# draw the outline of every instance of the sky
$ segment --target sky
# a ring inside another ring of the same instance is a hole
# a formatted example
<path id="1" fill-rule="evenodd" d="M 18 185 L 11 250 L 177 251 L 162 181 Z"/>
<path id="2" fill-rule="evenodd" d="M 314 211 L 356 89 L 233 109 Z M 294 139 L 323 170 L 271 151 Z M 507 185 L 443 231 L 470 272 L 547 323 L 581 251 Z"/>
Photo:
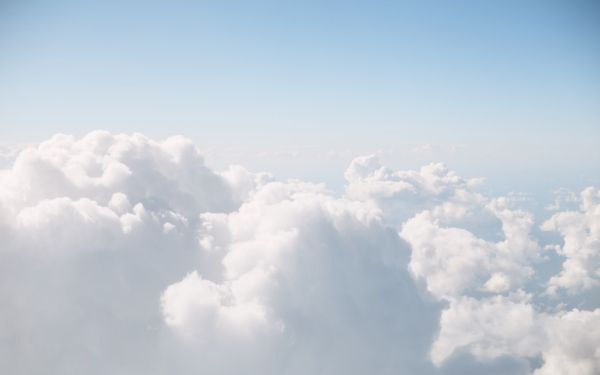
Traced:
<path id="1" fill-rule="evenodd" d="M 334 375 L 391 374 L 424 375 L 600 375 L 600 5 L 593 1 L 292 1 L 251 2 L 0 0 L 0 322 L 0 369 L 11 374 L 97 374 Z"/>
<path id="2" fill-rule="evenodd" d="M 117 132 L 141 132 L 157 138 L 179 133 L 199 143 L 215 166 L 223 167 L 239 158 L 226 150 L 235 149 L 252 169 L 273 171 L 283 176 L 327 181 L 338 189 L 343 176 L 334 174 L 360 153 L 385 152 L 391 165 L 416 168 L 424 162 L 444 161 L 468 175 L 483 175 L 491 164 L 499 176 L 493 183 L 505 190 L 550 191 L 569 181 L 575 188 L 598 182 L 600 125 L 600 8 L 594 1 L 412 2 L 268 2 L 4 1 L 0 8 L 0 137 L 4 143 L 36 142 L 56 133 L 82 135 L 97 128 Z M 285 165 L 265 155 L 288 155 Z"/>

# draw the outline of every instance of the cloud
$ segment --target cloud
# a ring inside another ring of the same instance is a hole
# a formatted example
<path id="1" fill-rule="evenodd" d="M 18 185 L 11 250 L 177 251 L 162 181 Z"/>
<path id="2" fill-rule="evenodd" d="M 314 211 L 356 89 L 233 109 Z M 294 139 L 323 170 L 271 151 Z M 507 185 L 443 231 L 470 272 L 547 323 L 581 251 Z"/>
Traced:
<path id="1" fill-rule="evenodd" d="M 130 200 L 158 207 L 169 208 L 189 214 L 200 211 L 225 211 L 234 209 L 241 202 L 235 202 L 231 186 L 226 182 L 232 180 L 231 171 L 227 180 L 206 167 L 198 150 L 190 141 L 181 137 L 172 137 L 160 142 L 153 141 L 139 134 L 129 135 L 113 135 L 98 130 L 78 140 L 71 136 L 57 135 L 35 147 L 26 148 L 17 157 L 11 169 L 2 173 L 0 192 L 5 207 L 13 212 L 20 208 L 29 206 L 42 200 L 62 197 L 91 199 L 104 204 L 117 192 L 125 194 Z"/>
<path id="2" fill-rule="evenodd" d="M 204 280 L 195 272 L 167 288 L 162 298 L 162 306 L 167 323 L 186 335 L 200 338 L 215 335 L 225 340 L 226 347 L 211 350 L 226 350 L 235 335 L 267 335 L 266 342 L 278 343 L 268 349 L 272 356 L 285 358 L 279 370 L 288 373 L 363 373 L 369 369 L 381 374 L 391 372 L 400 367 L 416 369 L 428 368 L 423 355 L 427 350 L 437 318 L 436 305 L 422 298 L 405 268 L 409 249 L 393 229 L 383 223 L 380 211 L 373 205 L 331 197 L 321 186 L 295 182 L 282 183 L 273 182 L 256 191 L 252 200 L 243 204 L 238 211 L 225 215 L 204 215 L 206 234 L 211 238 L 209 250 L 214 249 L 229 249 L 223 253 L 221 277 L 216 281 Z M 410 340 L 397 340 L 409 336 Z"/>
<path id="3" fill-rule="evenodd" d="M 548 292 L 554 294 L 560 289 L 566 289 L 570 292 L 574 293 L 590 289 L 599 285 L 600 281 L 600 190 L 591 187 L 584 190 L 580 196 L 580 209 L 576 211 L 568 211 L 556 213 L 541 226 L 544 231 L 558 231 L 562 237 L 564 244 L 560 246 L 555 246 L 557 253 L 565 258 L 561 272 L 557 275 L 551 278 L 548 284 Z"/>
<path id="4" fill-rule="evenodd" d="M 547 374 L 589 374 L 598 373 L 598 305 L 589 310 L 568 308 L 559 297 L 547 298 L 536 285 L 595 291 L 594 253 L 597 236 L 597 190 L 585 189 L 579 212 L 556 212 L 542 227 L 559 232 L 566 240 L 558 252 L 567 258 L 560 273 L 542 281 L 536 271 L 543 263 L 542 251 L 534 235 L 536 223 L 532 214 L 519 208 L 513 197 L 488 197 L 476 191 L 481 179 L 465 179 L 441 164 L 431 164 L 415 171 L 393 171 L 371 156 L 355 158 L 346 171 L 347 188 L 340 197 L 324 185 L 295 180 L 277 181 L 267 173 L 254 173 L 235 165 L 219 173 L 207 167 L 196 145 L 180 136 L 156 142 L 140 134 L 113 134 L 98 131 L 78 139 L 63 134 L 19 151 L 10 167 L 0 171 L 0 292 L 1 306 L 0 350 L 5 371 L 15 374 L 123 373 L 300 374 L 395 374 L 524 373 Z M 585 278 L 564 284 L 572 262 L 586 264 Z"/>
<path id="5" fill-rule="evenodd" d="M 575 309 L 550 318 L 546 328 L 548 337 L 542 353 L 544 361 L 543 365 L 535 371 L 533 375 L 557 375 L 561 374 L 570 375 L 591 375 L 600 373 L 600 353 L 598 344 L 600 340 L 600 308 L 592 311 L 583 311 Z"/>
<path id="6" fill-rule="evenodd" d="M 480 360 L 489 360 L 501 356 L 533 357 L 539 354 L 540 347 L 544 340 L 542 327 L 537 319 L 536 311 L 529 302 L 526 295 L 519 293 L 505 297 L 501 295 L 479 299 L 468 297 L 461 297 L 452 301 L 441 317 L 441 329 L 438 337 L 432 347 L 432 360 L 439 365 L 459 349 L 468 351 Z"/>
<path id="7" fill-rule="evenodd" d="M 431 209 L 423 211 L 403 224 L 401 235 L 411 244 L 412 254 L 409 266 L 415 277 L 425 279 L 429 291 L 438 297 L 450 300 L 470 292 L 479 292 L 500 293 L 510 291 L 522 286 L 534 273 L 531 264 L 539 257 L 540 247 L 530 234 L 533 224 L 533 219 L 530 213 L 519 210 L 511 210 L 508 206 L 505 198 L 487 200 L 477 194 L 462 194 L 465 199 L 457 200 L 453 199 Z M 482 223 L 490 222 L 490 218 L 497 220 L 501 227 L 501 238 L 496 241 L 486 240 L 463 227 L 466 220 Z"/>
<path id="8" fill-rule="evenodd" d="M 432 360 L 436 363 L 440 364 L 449 359 L 451 355 L 461 351 L 467 351 L 480 360 L 487 361 L 502 357 L 533 358 L 542 357 L 542 365 L 533 371 L 533 375 L 592 375 L 600 372 L 600 353 L 597 346 L 600 341 L 600 309 L 589 311 L 573 310 L 556 314 L 550 314 L 537 311 L 531 303 L 531 295 L 516 293 L 508 296 L 497 296 L 480 299 L 465 297 L 453 301 L 441 317 L 441 331 L 432 349 Z"/>
<path id="9" fill-rule="evenodd" d="M 398 225 L 418 212 L 443 202 L 454 196 L 459 196 L 480 183 L 482 179 L 464 179 L 441 163 L 427 164 L 419 170 L 395 171 L 381 165 L 379 158 L 375 155 L 369 155 L 355 158 L 344 173 L 347 182 L 345 194 L 349 199 L 373 202 L 384 210 L 388 221 Z"/>

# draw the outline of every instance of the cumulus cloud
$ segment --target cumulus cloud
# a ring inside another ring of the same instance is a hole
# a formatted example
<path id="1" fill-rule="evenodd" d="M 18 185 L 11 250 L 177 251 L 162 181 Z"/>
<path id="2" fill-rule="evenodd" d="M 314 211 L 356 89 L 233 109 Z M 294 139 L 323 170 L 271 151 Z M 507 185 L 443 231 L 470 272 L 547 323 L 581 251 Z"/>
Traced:
<path id="1" fill-rule="evenodd" d="M 467 350 L 481 360 L 487 360 L 503 356 L 531 357 L 537 355 L 541 344 L 544 342 L 542 328 L 536 317 L 536 313 L 526 296 L 519 294 L 506 297 L 499 295 L 482 299 L 477 299 L 470 297 L 461 297 L 452 301 L 441 317 L 441 329 L 439 335 L 432 348 L 432 360 L 439 365 L 457 350 Z"/>
<path id="2" fill-rule="evenodd" d="M 499 357 L 542 358 L 542 365 L 533 371 L 533 375 L 592 375 L 600 372 L 600 353 L 598 344 L 600 340 L 600 309 L 589 311 L 573 310 L 556 314 L 550 314 L 537 311 L 531 303 L 531 296 L 521 293 L 507 296 L 497 296 L 480 299 L 465 297 L 452 301 L 449 307 L 442 313 L 440 333 L 432 348 L 432 360 L 439 364 L 458 352 L 467 351 L 482 361 L 488 361 Z"/>
<path id="3" fill-rule="evenodd" d="M 509 209 L 505 198 L 486 200 L 479 196 L 471 194 L 467 199 L 449 201 L 432 209 L 423 211 L 404 223 L 401 234 L 412 246 L 412 254 L 409 268 L 416 278 L 424 278 L 429 291 L 440 298 L 452 299 L 472 291 L 481 291 L 493 293 L 507 292 L 523 285 L 534 273 L 531 264 L 539 255 L 540 247 L 530 234 L 533 224 L 532 214 L 519 210 Z M 481 217 L 480 223 L 484 222 L 491 216 L 500 222 L 502 238 L 497 241 L 485 240 L 460 225 L 466 216 Z"/>
<path id="4" fill-rule="evenodd" d="M 591 375 L 600 373 L 600 352 L 598 343 L 600 342 L 600 308 L 592 311 L 583 311 L 575 309 L 549 318 L 546 327 L 547 338 L 544 344 L 542 353 L 544 361 L 543 365 L 535 371 L 533 375 L 557 375 L 561 374 L 570 375 Z"/>
<path id="5" fill-rule="evenodd" d="M 382 165 L 376 154 L 355 158 L 344 173 L 347 183 L 345 194 L 350 199 L 374 202 L 385 211 L 388 221 L 399 224 L 421 210 L 425 209 L 444 202 L 453 197 L 461 195 L 480 183 L 482 179 L 464 179 L 441 163 L 429 164 L 417 171 L 413 170 L 407 170 L 395 171 Z"/>
<path id="6" fill-rule="evenodd" d="M 466 180 L 439 164 L 428 165 L 419 171 L 395 171 L 382 167 L 375 156 L 356 158 L 345 173 L 348 183 L 346 194 L 360 200 L 374 202 L 385 211 L 392 222 L 414 215 L 401 223 L 400 235 L 412 246 L 408 268 L 417 282 L 421 281 L 432 295 L 448 304 L 441 313 L 439 333 L 432 345 L 430 355 L 433 362 L 441 367 L 462 353 L 467 353 L 482 362 L 491 362 L 500 358 L 515 358 L 526 359 L 522 367 L 524 373 L 548 374 L 563 373 L 594 373 L 598 371 L 596 347 L 600 346 L 600 341 L 594 334 L 574 333 L 567 338 L 559 339 L 555 332 L 568 323 L 567 316 L 586 316 L 583 326 L 592 329 L 592 322 L 597 310 L 587 311 L 580 315 L 578 310 L 567 311 L 563 305 L 550 305 L 522 289 L 538 290 L 534 277 L 544 251 L 533 235 L 535 222 L 532 214 L 518 208 L 519 193 L 497 198 L 486 197 L 476 191 L 479 180 Z M 558 253 L 567 258 L 560 273 L 547 280 L 548 289 L 552 294 L 559 287 L 568 288 L 572 291 L 596 287 L 598 271 L 598 192 L 594 187 L 582 191 L 580 212 L 558 212 L 541 225 L 543 230 L 560 232 L 564 239 L 564 246 L 554 246 Z M 567 354 L 576 344 L 567 347 L 559 343 L 564 340 L 582 345 L 581 356 Z M 535 360 L 543 359 L 543 365 L 535 370 Z"/>
<path id="7" fill-rule="evenodd" d="M 597 287 L 600 282 L 600 190 L 591 187 L 584 190 L 580 196 L 580 209 L 576 211 L 568 211 L 556 213 L 542 225 L 542 230 L 559 232 L 563 239 L 563 245 L 554 247 L 557 253 L 565 258 L 561 272 L 557 275 L 551 278 L 548 284 L 548 292 L 554 294 L 560 289 L 565 289 L 573 293 Z"/>
<path id="8" fill-rule="evenodd" d="M 88 198 L 105 205 L 114 193 L 121 192 L 133 201 L 189 214 L 201 211 L 232 211 L 240 202 L 234 199 L 243 196 L 243 190 L 249 183 L 243 182 L 243 178 L 252 178 L 241 170 L 232 170 L 224 176 L 220 176 L 204 165 L 203 158 L 192 142 L 181 137 L 172 137 L 160 142 L 153 141 L 139 134 L 129 135 L 113 135 L 98 130 L 78 140 L 71 136 L 57 135 L 35 147 L 28 147 L 18 155 L 12 167 L 0 174 L 0 194 L 6 209 L 13 213 L 19 209 L 47 199 L 66 197 L 73 199 Z M 233 182 L 242 190 L 233 192 L 233 186 L 227 182 Z"/>
<path id="9" fill-rule="evenodd" d="M 394 230 L 383 223 L 380 211 L 373 205 L 333 198 L 321 186 L 295 182 L 282 183 L 274 182 L 256 191 L 251 201 L 245 203 L 236 211 L 227 215 L 204 215 L 203 233 L 211 238 L 209 248 L 228 249 L 221 255 L 222 274 L 215 280 L 204 280 L 193 272 L 166 290 L 162 297 L 162 307 L 167 323 L 185 335 L 202 338 L 212 334 L 225 339 L 228 346 L 232 335 L 258 334 L 267 336 L 266 341 L 279 343 L 269 349 L 273 355 L 285 359 L 279 370 L 288 373 L 363 373 L 370 370 L 380 373 L 391 373 L 400 366 L 413 369 L 426 368 L 422 355 L 433 335 L 433 327 L 437 318 L 433 303 L 427 302 L 420 296 L 404 267 L 409 250 Z M 397 340 L 408 335 L 411 339 Z"/>
<path id="10" fill-rule="evenodd" d="M 1 307 L 0 350 L 5 371 L 15 374 L 82 373 L 343 374 L 441 374 L 476 373 L 594 374 L 599 372 L 599 310 L 570 309 L 538 292 L 536 274 L 543 252 L 534 234 L 536 222 L 532 214 L 519 208 L 512 197 L 488 197 L 476 191 L 481 179 L 465 179 L 442 164 L 431 164 L 414 171 L 395 171 L 382 165 L 375 156 L 358 157 L 346 170 L 347 187 L 340 197 L 322 185 L 295 180 L 278 181 L 266 173 L 254 173 L 236 165 L 218 173 L 205 165 L 199 150 L 188 140 L 179 136 L 156 142 L 143 136 L 94 132 L 79 139 L 61 134 L 19 152 L 10 167 L 0 170 L 0 289 Z M 597 281 L 598 191 L 592 188 L 583 191 L 579 212 L 557 212 L 541 226 L 564 236 L 564 244 L 555 248 L 565 259 L 562 271 L 542 283 L 550 289 L 594 290 Z"/>

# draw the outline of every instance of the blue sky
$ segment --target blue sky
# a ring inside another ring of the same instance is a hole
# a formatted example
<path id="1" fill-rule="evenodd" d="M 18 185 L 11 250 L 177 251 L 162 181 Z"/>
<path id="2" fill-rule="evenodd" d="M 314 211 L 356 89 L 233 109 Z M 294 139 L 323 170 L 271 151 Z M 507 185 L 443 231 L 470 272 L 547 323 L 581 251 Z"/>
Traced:
<path id="1" fill-rule="evenodd" d="M 251 168 L 263 168 L 298 177 L 320 179 L 340 170 L 356 153 L 387 152 L 391 164 L 413 167 L 428 161 L 444 161 L 467 174 L 480 175 L 506 183 L 506 188 L 529 189 L 545 180 L 544 189 L 597 182 L 600 166 L 600 23 L 600 7 L 592 1 L 423 2 L 419 1 L 377 2 L 217 2 L 27 1 L 6 1 L 0 7 L 0 138 L 5 142 L 32 142 L 58 132 L 80 135 L 99 128 L 117 132 L 139 131 L 157 138 L 180 132 L 212 152 L 214 164 L 225 164 L 236 159 L 223 150 L 234 147 Z M 289 151 L 299 159 L 294 171 L 276 164 L 280 161 L 255 155 L 266 152 L 281 154 Z M 314 150 L 344 155 L 339 161 L 310 160 Z"/>

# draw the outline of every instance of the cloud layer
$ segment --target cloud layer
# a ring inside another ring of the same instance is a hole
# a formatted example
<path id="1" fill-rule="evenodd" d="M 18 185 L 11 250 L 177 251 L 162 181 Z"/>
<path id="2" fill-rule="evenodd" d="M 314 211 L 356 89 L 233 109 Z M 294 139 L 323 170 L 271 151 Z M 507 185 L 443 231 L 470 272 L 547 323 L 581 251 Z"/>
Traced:
<path id="1" fill-rule="evenodd" d="M 481 179 L 465 179 L 441 164 L 431 164 L 414 171 L 395 171 L 381 165 L 374 155 L 354 159 L 346 171 L 347 189 L 339 196 L 322 185 L 294 180 L 278 181 L 267 173 L 252 173 L 237 165 L 219 173 L 207 167 L 194 143 L 179 136 L 156 142 L 139 134 L 127 135 L 92 132 L 81 139 L 60 135 L 19 152 L 9 167 L 0 171 L 0 288 L 1 306 L 0 351 L 6 371 L 16 374 L 140 373 L 283 374 L 429 374 L 500 373 L 593 375 L 600 372 L 600 312 L 597 298 L 582 308 L 579 299 L 598 294 L 600 278 L 600 194 L 596 188 L 587 188 L 575 199 L 581 207 L 574 211 L 558 211 L 548 218 L 536 218 L 510 197 L 488 197 L 477 191 Z M 556 243 L 543 246 L 538 229 L 554 233 Z M 551 259 L 557 260 L 560 267 L 548 277 Z"/>

